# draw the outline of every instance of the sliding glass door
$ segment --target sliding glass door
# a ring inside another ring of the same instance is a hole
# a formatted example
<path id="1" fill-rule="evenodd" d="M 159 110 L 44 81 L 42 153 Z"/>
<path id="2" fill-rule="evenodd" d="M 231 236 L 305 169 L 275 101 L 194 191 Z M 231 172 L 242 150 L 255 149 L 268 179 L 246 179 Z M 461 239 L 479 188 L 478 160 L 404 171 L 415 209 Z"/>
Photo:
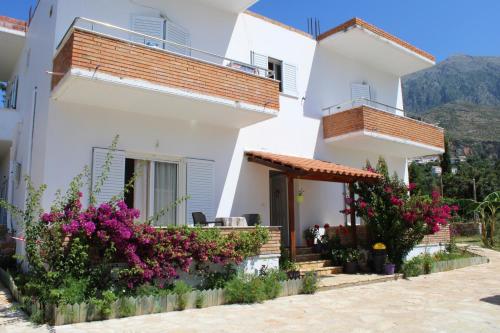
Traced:
<path id="1" fill-rule="evenodd" d="M 154 162 L 154 167 L 153 210 L 152 215 L 159 213 L 162 213 L 157 223 L 158 226 L 177 225 L 177 209 L 171 204 L 178 199 L 178 164 L 174 163 L 160 162 Z"/>

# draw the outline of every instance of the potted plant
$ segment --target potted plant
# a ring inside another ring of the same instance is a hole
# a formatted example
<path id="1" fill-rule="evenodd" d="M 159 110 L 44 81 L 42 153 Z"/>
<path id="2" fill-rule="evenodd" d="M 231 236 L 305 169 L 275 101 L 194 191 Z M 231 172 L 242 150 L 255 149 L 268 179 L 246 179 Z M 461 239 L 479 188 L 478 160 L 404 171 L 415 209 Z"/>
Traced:
<path id="1" fill-rule="evenodd" d="M 374 244 L 372 248 L 373 252 L 373 267 L 374 271 L 378 274 L 382 274 L 384 271 L 384 266 L 387 260 L 387 253 L 385 244 L 379 242 L 379 243 Z"/>
<path id="2" fill-rule="evenodd" d="M 303 189 L 299 189 L 298 192 L 297 196 L 296 194 L 296 199 L 297 203 L 301 204 L 304 200 L 304 191 Z"/>
<path id="3" fill-rule="evenodd" d="M 343 264 L 344 273 L 349 274 L 356 274 L 358 271 L 358 264 L 357 262 L 359 258 L 359 249 L 349 248 L 344 250 L 344 266 Z"/>
<path id="4" fill-rule="evenodd" d="M 306 241 L 306 243 L 308 247 L 312 247 L 314 246 L 314 242 L 317 238 L 319 234 L 319 225 L 314 225 L 316 226 L 310 227 L 304 230 L 304 237 Z"/>
<path id="5" fill-rule="evenodd" d="M 296 263 L 292 261 L 290 261 L 289 264 L 289 266 L 286 271 L 287 273 L 287 277 L 290 279 L 299 279 L 300 277 L 300 272 Z"/>
<path id="6" fill-rule="evenodd" d="M 393 275 L 395 272 L 395 264 L 394 264 L 389 261 L 387 261 L 384 267 L 386 276 L 387 275 Z"/>

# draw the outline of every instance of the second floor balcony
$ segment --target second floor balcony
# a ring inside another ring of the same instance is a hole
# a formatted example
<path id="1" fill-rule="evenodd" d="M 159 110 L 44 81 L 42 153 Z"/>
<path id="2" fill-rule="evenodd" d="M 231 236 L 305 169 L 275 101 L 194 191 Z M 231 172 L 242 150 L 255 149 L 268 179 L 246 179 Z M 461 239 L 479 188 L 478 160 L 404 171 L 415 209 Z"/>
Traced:
<path id="1" fill-rule="evenodd" d="M 444 153 L 444 130 L 437 126 L 407 117 L 403 110 L 367 99 L 357 99 L 330 107 L 324 109 L 323 126 L 324 140 L 329 144 L 351 149 L 370 151 L 383 155 L 414 157 Z"/>
<path id="2" fill-rule="evenodd" d="M 204 122 L 226 127 L 241 128 L 276 116 L 279 109 L 279 82 L 267 77 L 269 70 L 220 56 L 201 50 L 105 23 L 77 17 L 58 47 L 54 58 L 53 67 L 52 95 L 54 99 L 66 102 L 82 104 L 101 108 L 127 111 L 157 116 Z"/>

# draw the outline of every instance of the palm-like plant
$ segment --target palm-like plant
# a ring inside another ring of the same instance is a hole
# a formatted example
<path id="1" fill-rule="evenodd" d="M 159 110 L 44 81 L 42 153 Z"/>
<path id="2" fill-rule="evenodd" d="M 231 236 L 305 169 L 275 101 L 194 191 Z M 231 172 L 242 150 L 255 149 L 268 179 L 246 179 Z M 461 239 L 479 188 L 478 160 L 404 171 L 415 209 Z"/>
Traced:
<path id="1" fill-rule="evenodd" d="M 481 224 L 482 238 L 483 244 L 488 247 L 493 247 L 495 244 L 495 226 L 499 219 L 500 207 L 500 191 L 496 191 L 486 196 L 484 200 L 478 204 L 475 210 L 480 216 L 481 220 Z"/>

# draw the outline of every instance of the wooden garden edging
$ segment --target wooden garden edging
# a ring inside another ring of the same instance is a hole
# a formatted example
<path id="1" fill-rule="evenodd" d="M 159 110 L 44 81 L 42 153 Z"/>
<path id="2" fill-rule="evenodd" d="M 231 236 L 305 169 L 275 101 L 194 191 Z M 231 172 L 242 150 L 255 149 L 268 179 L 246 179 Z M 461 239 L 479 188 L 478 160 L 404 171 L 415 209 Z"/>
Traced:
<path id="1" fill-rule="evenodd" d="M 431 272 L 432 273 L 442 272 L 462 268 L 474 265 L 484 264 L 489 262 L 489 259 L 487 257 L 481 256 L 475 254 L 473 257 L 463 258 L 436 262 L 432 263 Z"/>
<path id="2" fill-rule="evenodd" d="M 84 303 L 69 305 L 56 306 L 51 304 L 42 304 L 30 300 L 22 296 L 10 274 L 4 270 L 0 268 L 0 280 L 11 292 L 14 299 L 21 304 L 28 313 L 32 314 L 38 311 L 43 311 L 45 321 L 53 325 L 63 325 L 109 319 L 135 316 L 183 310 L 179 308 L 179 296 L 174 294 L 159 296 L 127 297 L 120 298 L 111 305 L 111 313 L 107 316 L 103 316 L 99 311 L 94 304 Z M 224 295 L 224 289 L 212 289 L 208 290 L 196 290 L 181 296 L 185 302 L 185 309 L 200 308 L 209 307 L 227 304 Z M 278 297 L 290 296 L 300 294 L 302 288 L 303 278 L 293 280 L 289 280 L 280 282 L 282 287 L 281 293 Z"/>

